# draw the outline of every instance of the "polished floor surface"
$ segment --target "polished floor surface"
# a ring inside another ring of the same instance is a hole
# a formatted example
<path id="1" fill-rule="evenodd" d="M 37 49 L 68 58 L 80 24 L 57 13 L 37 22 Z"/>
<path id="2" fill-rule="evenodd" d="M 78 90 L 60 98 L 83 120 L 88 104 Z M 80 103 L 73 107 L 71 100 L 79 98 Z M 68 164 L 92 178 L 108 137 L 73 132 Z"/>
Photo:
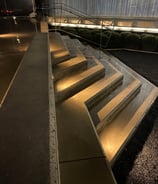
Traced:
<path id="1" fill-rule="evenodd" d="M 30 19 L 26 17 L 15 17 L 9 16 L 11 17 L 0 17 L 0 106 L 2 102 L 3 103 L 7 90 L 10 85 L 14 75 L 17 69 L 24 54 L 27 49 L 32 38 L 35 32 L 39 31 L 38 26 L 39 28 L 37 21 L 34 19 Z"/>

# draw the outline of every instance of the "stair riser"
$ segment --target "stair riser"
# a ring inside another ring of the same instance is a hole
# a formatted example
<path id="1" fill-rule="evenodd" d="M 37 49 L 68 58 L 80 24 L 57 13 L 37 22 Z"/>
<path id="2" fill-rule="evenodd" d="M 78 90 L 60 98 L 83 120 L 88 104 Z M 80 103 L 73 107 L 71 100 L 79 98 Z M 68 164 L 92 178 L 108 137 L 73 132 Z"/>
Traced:
<path id="1" fill-rule="evenodd" d="M 68 68 L 64 70 L 64 69 L 61 71 L 55 73 L 54 76 L 54 81 L 56 81 L 69 74 L 73 72 L 81 70 L 85 70 L 87 67 L 87 61 L 83 61 L 85 62 L 82 62 L 74 66 Z"/>
<path id="2" fill-rule="evenodd" d="M 55 99 L 56 103 L 60 102 L 72 96 L 78 92 L 82 90 L 91 84 L 95 82 L 101 78 L 104 77 L 105 73 L 105 68 L 102 69 L 92 75 L 88 77 L 76 84 L 67 89 L 62 91 L 55 94 Z"/>

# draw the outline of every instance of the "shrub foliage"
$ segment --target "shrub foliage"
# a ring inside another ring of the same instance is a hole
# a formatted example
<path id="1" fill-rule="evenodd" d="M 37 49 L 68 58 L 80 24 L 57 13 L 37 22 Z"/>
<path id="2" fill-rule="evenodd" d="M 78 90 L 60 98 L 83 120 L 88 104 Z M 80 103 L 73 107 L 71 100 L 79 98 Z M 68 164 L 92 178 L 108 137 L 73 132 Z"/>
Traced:
<path id="1" fill-rule="evenodd" d="M 138 50 L 139 49 L 147 51 L 158 51 L 158 37 L 157 35 L 149 34 L 145 34 L 129 32 L 121 32 L 109 30 L 87 29 L 89 28 L 78 28 L 64 27 L 60 29 L 62 29 L 65 31 L 79 36 L 86 41 L 90 42 L 91 44 L 100 45 L 103 47 L 101 48 L 125 48 L 134 49 Z"/>

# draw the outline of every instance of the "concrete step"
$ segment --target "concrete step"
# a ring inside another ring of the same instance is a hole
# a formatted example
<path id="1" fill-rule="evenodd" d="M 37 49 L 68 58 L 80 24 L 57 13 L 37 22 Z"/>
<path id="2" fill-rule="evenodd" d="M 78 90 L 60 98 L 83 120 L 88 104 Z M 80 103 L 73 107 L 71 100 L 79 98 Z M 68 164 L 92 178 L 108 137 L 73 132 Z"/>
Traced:
<path id="1" fill-rule="evenodd" d="M 101 79 L 98 81 L 93 85 L 88 88 L 87 87 L 86 94 L 89 93 L 88 98 L 89 99 L 85 99 L 85 102 L 88 108 L 90 109 L 103 98 L 104 98 L 122 83 L 123 77 L 122 73 L 121 72 L 117 72 L 113 74 L 108 77 L 103 77 L 105 78 Z"/>
<path id="2" fill-rule="evenodd" d="M 73 40 L 68 36 L 61 36 L 61 38 L 62 38 L 64 43 L 68 49 L 70 54 L 71 58 L 76 57 L 76 50 L 80 50 L 77 46 L 76 48 L 76 44 L 74 44 Z"/>
<path id="3" fill-rule="evenodd" d="M 121 71 L 124 76 L 124 81 L 122 84 L 123 86 L 126 80 L 129 77 L 134 80 L 139 80 L 141 83 L 141 90 L 135 93 L 138 94 L 134 96 L 126 106 L 126 107 L 122 109 L 118 114 L 117 112 L 117 116 L 111 116 L 112 118 L 109 124 L 105 121 L 106 122 L 104 126 L 102 126 L 101 130 L 97 131 L 99 138 L 101 144 L 107 159 L 110 163 L 110 165 L 113 165 L 123 150 L 126 144 L 127 144 L 134 134 L 134 133 L 140 124 L 145 115 L 147 114 L 150 108 L 158 95 L 158 88 L 127 66 L 117 59 L 109 54 L 106 54 L 93 48 L 89 47 L 89 50 L 98 58 L 102 58 L 99 60 L 103 63 L 110 63 L 120 71 Z M 124 99 L 127 96 L 123 96 Z M 109 100 L 107 104 L 111 102 Z M 113 102 L 117 104 L 117 101 Z M 105 112 L 105 114 L 107 113 L 109 112 Z M 113 98 L 113 95 L 109 95 L 112 96 Z"/>
<path id="4" fill-rule="evenodd" d="M 111 166 L 113 165 L 120 155 L 126 145 L 130 140 L 141 123 L 143 118 L 148 112 L 151 106 L 155 100 L 158 95 L 158 89 L 154 88 L 149 87 L 151 86 L 146 87 L 147 92 L 148 90 L 148 94 L 144 95 L 142 95 L 142 86 L 140 92 L 117 116 L 114 120 L 104 126 L 104 128 L 98 133 L 99 139 L 106 156 L 108 161 L 109 161 Z"/>
<path id="5" fill-rule="evenodd" d="M 79 94 L 89 97 L 86 94 L 81 92 L 77 93 L 73 96 L 67 99 L 61 103 L 56 104 L 56 112 L 57 124 L 59 147 L 59 151 L 60 175 L 62 180 L 64 184 L 71 183 L 76 183 L 76 179 L 78 184 L 83 183 L 95 183 L 105 181 L 109 184 L 114 184 L 116 183 L 108 163 L 100 145 L 98 138 L 95 131 L 95 128 L 88 113 L 87 114 L 87 109 L 84 103 L 82 103 L 83 96 Z M 88 170 L 88 175 L 86 174 Z M 92 172 L 93 176 L 91 177 Z M 100 161 L 100 163 L 97 162 Z"/>
<path id="6" fill-rule="evenodd" d="M 100 132 L 105 125 L 114 119 L 121 110 L 126 107 L 126 106 L 137 94 L 140 91 L 141 83 L 139 80 L 136 80 L 130 84 L 116 96 L 97 113 L 100 121 L 101 122 L 97 125 L 96 130 L 97 128 L 97 132 Z"/>
<path id="7" fill-rule="evenodd" d="M 70 59 L 55 65 L 53 68 L 53 73 L 54 79 L 55 81 L 60 79 L 65 76 L 70 74 L 71 73 L 75 72 L 79 70 L 82 70 L 87 68 L 87 61 L 86 59 L 79 49 L 75 48 L 75 47 L 74 45 L 75 51 L 75 55 L 77 56 Z"/>
<path id="8" fill-rule="evenodd" d="M 118 61 L 106 54 L 89 46 L 85 46 L 76 40 L 72 40 L 68 37 L 62 37 L 69 50 L 73 53 L 75 48 L 79 49 L 88 61 L 87 69 L 81 72 L 81 71 L 72 74 L 68 76 L 68 71 L 65 77 L 55 82 L 56 114 L 57 119 L 59 146 L 59 160 L 62 165 L 77 160 L 78 164 L 82 160 L 97 158 L 101 157 L 104 155 L 111 165 L 114 163 L 129 140 L 145 115 L 148 111 L 158 94 L 157 88 L 149 82 Z M 95 127 L 97 124 L 92 116 L 95 115 L 89 111 L 92 109 L 96 109 L 95 113 L 100 121 L 99 125 Z M 58 65 L 61 70 L 66 66 L 66 61 Z M 72 178 L 70 171 L 67 177 Z M 89 61 L 95 59 L 95 64 Z M 76 46 L 72 48 L 72 42 Z M 88 165 L 88 171 L 92 167 Z M 105 73 L 105 67 L 106 69 L 106 76 Z M 79 168 L 77 165 L 75 168 Z M 71 68 L 71 61 L 70 63 L 69 62 Z M 68 166 L 65 170 L 67 171 Z M 70 168 L 73 170 L 74 167 Z"/>
<path id="9" fill-rule="evenodd" d="M 95 59 L 96 65 L 82 72 L 76 73 L 78 74 L 73 74 L 72 76 L 66 77 L 62 79 L 57 81 L 55 84 L 55 94 L 56 102 L 58 102 L 67 98 L 73 95 L 83 89 L 89 85 L 93 83 L 104 76 L 105 74 L 105 68 L 99 61 Z"/>
<path id="10" fill-rule="evenodd" d="M 74 44 L 75 44 L 80 50 L 85 51 L 83 50 L 87 48 L 77 39 L 73 39 Z"/>
<path id="11" fill-rule="evenodd" d="M 106 75 L 102 78 L 98 80 L 89 86 L 79 92 L 82 97 L 82 101 L 87 104 L 86 105 L 88 108 L 89 109 L 93 108 L 94 105 L 104 98 L 116 88 L 120 85 L 122 84 L 123 80 L 123 74 L 120 72 L 114 67 L 109 64 L 106 65 L 106 66 L 107 68 L 105 69 L 109 71 L 106 72 Z"/>
<path id="12" fill-rule="evenodd" d="M 65 60 L 70 58 L 70 54 L 68 49 L 65 44 L 62 38 L 61 37 L 60 33 L 56 32 L 50 32 L 49 34 L 50 46 L 50 50 L 52 59 L 52 63 L 55 64 L 59 63 Z"/>
<path id="13" fill-rule="evenodd" d="M 78 40 L 76 39 L 72 39 L 73 42 L 76 47 L 81 50 L 84 55 L 88 57 L 94 56 L 93 52 L 90 51 L 88 47 L 83 44 Z"/>

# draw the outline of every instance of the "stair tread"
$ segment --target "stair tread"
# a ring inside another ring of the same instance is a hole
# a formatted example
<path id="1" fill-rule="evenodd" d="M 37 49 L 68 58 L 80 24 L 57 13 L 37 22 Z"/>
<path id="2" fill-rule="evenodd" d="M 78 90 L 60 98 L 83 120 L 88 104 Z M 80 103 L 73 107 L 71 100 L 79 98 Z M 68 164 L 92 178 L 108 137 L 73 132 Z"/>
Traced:
<path id="1" fill-rule="evenodd" d="M 53 53 L 53 57 L 56 59 L 66 56 L 69 56 L 69 52 L 68 52 L 64 50 L 60 50 L 60 51 Z"/>
<path id="2" fill-rule="evenodd" d="M 83 54 L 79 51 L 76 53 L 76 57 L 74 57 L 58 64 L 56 66 L 53 70 L 53 72 L 62 72 L 59 70 L 63 70 L 75 65 L 79 63 L 87 61 L 86 60 L 86 59 Z"/>
<path id="3" fill-rule="evenodd" d="M 82 97 L 81 98 L 83 102 L 85 102 L 89 109 L 98 99 L 99 101 L 100 96 L 102 95 L 106 96 L 113 88 L 121 83 L 123 78 L 123 74 L 116 69 L 117 68 L 110 66 L 112 65 L 107 65 L 107 67 L 109 70 L 105 76 L 92 84 L 91 84 L 87 87 L 81 90 L 79 93 Z"/>
<path id="4" fill-rule="evenodd" d="M 131 94 L 141 86 L 141 82 L 138 80 L 136 80 L 130 84 L 124 89 L 116 96 L 107 104 L 97 113 L 99 117 L 100 121 L 102 121 L 108 119 L 114 111 L 116 111 L 120 106 L 121 105 L 126 101 Z"/>
<path id="5" fill-rule="evenodd" d="M 125 108 L 119 115 L 115 120 L 105 126 L 99 134 L 99 139 L 106 156 L 112 166 L 113 164 L 123 148 L 130 139 L 137 128 L 141 122 L 141 121 L 145 115 L 148 111 L 155 99 L 158 94 L 158 89 L 156 88 L 151 88 L 150 93 L 146 94 L 146 96 L 142 97 L 141 91 L 133 100 L 130 104 L 130 105 Z M 141 103 L 139 100 L 141 97 Z"/>
<path id="6" fill-rule="evenodd" d="M 89 69 L 79 73 L 80 74 L 76 74 L 70 77 L 68 77 L 64 79 L 62 79 L 56 82 L 56 91 L 58 92 L 66 89 L 67 88 L 68 88 L 76 83 L 81 82 L 79 81 L 83 80 L 89 76 L 90 76 L 96 73 L 101 70 L 105 69 L 103 65 L 99 63 L 100 64 L 98 64 L 93 67 Z"/>
<path id="7" fill-rule="evenodd" d="M 104 77 L 104 78 L 99 80 L 89 87 L 85 89 L 86 90 L 82 92 L 87 94 L 88 92 L 88 98 L 86 97 L 87 98 L 83 98 L 86 102 L 86 103 L 88 106 L 90 102 L 98 95 L 104 92 L 105 94 L 105 90 L 109 89 L 114 83 L 120 80 L 122 80 L 123 76 L 122 73 L 119 72 L 115 73 L 112 75 L 108 77 Z"/>

